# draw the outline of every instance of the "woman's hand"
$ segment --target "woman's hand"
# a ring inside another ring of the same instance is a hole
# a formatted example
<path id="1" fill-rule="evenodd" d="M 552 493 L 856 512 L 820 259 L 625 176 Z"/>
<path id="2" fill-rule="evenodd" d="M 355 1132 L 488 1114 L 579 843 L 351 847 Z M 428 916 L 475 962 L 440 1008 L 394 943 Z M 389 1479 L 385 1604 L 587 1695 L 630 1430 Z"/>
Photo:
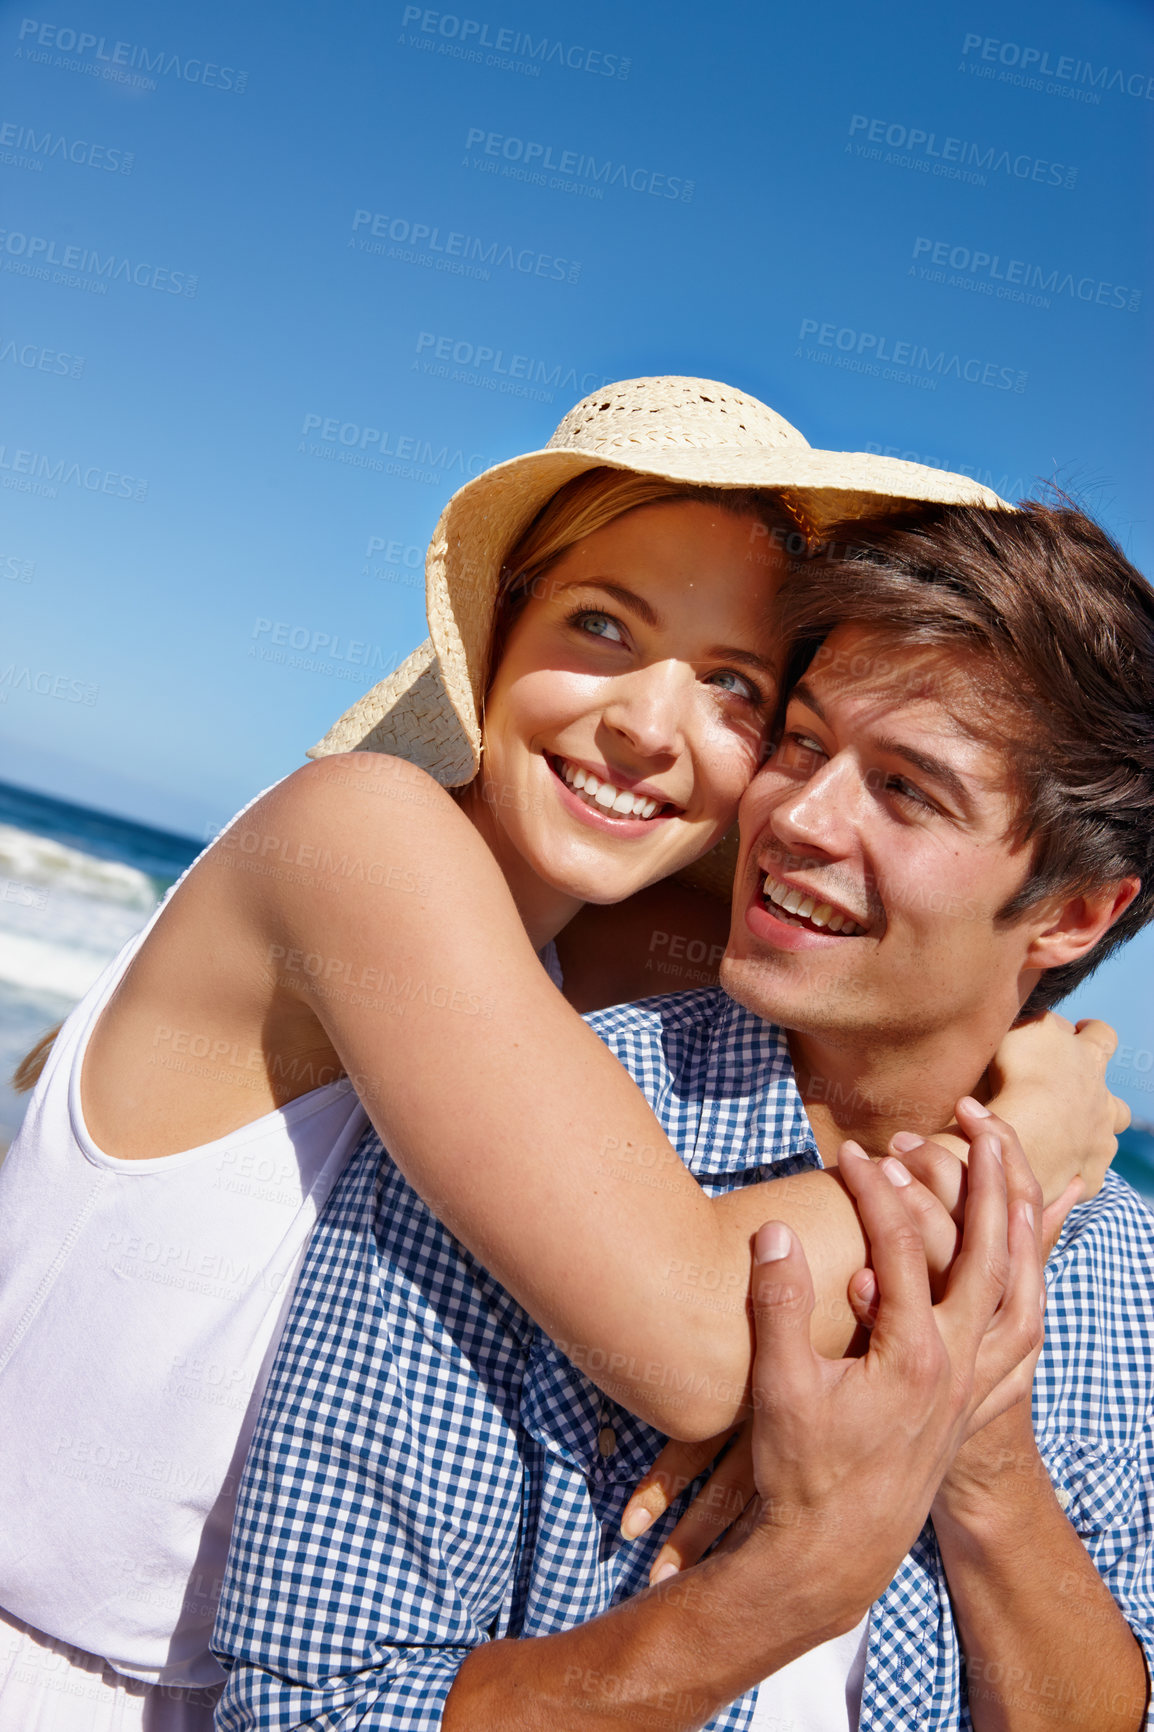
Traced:
<path id="1" fill-rule="evenodd" d="M 908 1191 L 908 1202 L 916 1217 L 927 1212 L 929 1196 L 950 1216 L 956 1235 L 962 1225 L 966 1195 L 967 1167 L 961 1158 L 943 1145 L 903 1131 L 890 1140 L 893 1155 L 919 1183 Z M 1008 1170 L 1016 1175 L 1017 1193 L 1036 1205 L 1044 1200 L 1044 1192 L 1031 1193 L 1028 1188 L 1034 1176 L 1014 1127 L 969 1096 L 962 1098 L 955 1108 L 958 1125 L 970 1141 L 984 1130 L 993 1130 L 1002 1140 Z M 1044 1260 L 1051 1254 L 1070 1209 L 1087 1195 L 1084 1179 L 1076 1175 L 1053 1201 L 1045 1204 L 1040 1213 L 1040 1243 Z M 940 1264 L 942 1231 L 940 1215 L 935 1215 L 933 1247 Z M 856 1300 L 863 1287 L 860 1278 L 850 1288 L 850 1299 L 861 1322 L 861 1304 Z M 931 1278 L 941 1273 L 939 1266 L 930 1259 Z"/>
<path id="2" fill-rule="evenodd" d="M 1106 1088 L 1105 1071 L 1117 1044 L 1117 1033 L 1105 1022 L 1086 1018 L 1075 1025 L 1052 1011 L 1014 1027 L 1001 1042 L 989 1066 L 990 1103 L 996 1113 L 1015 1124 L 1047 1204 L 1057 1200 L 1074 1177 L 1081 1177 L 1088 1197 L 1096 1193 L 1117 1149 L 1117 1136 L 1130 1122 L 1129 1108 Z"/>

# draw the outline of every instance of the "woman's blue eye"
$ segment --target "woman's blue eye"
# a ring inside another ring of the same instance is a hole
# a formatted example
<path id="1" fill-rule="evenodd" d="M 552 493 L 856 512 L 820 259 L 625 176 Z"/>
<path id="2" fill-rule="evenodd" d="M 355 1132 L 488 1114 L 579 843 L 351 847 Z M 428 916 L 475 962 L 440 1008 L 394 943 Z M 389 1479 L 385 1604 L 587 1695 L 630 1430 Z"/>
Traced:
<path id="1" fill-rule="evenodd" d="M 731 692 L 753 702 L 761 702 L 761 694 L 748 679 L 731 669 L 721 669 L 708 676 L 708 683 L 714 683 Z"/>
<path id="2" fill-rule="evenodd" d="M 588 634 L 619 642 L 623 641 L 620 628 L 612 616 L 601 613 L 587 612 L 576 615 L 573 622 L 578 629 Z"/>

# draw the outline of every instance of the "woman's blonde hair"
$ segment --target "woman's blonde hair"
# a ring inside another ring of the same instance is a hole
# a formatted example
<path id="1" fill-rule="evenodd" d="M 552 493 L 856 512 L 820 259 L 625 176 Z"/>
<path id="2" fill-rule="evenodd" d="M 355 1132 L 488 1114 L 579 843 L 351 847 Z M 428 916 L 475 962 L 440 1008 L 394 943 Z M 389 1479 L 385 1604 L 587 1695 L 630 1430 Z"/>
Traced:
<path id="1" fill-rule="evenodd" d="M 513 623 L 540 581 L 559 557 L 579 542 L 633 510 L 654 503 L 688 500 L 711 504 L 731 514 L 753 516 L 765 525 L 767 532 L 778 535 L 782 545 L 797 534 L 797 523 L 776 495 L 756 490 L 696 486 L 597 466 L 563 485 L 545 504 L 506 556 L 500 575 L 486 683 L 491 685 Z"/>

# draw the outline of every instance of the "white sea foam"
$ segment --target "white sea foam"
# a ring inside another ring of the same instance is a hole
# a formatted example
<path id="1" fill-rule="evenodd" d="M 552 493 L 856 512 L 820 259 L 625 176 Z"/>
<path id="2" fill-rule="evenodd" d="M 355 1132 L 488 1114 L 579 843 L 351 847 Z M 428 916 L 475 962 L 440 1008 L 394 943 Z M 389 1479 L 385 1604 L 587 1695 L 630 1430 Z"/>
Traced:
<path id="1" fill-rule="evenodd" d="M 0 930 L 0 981 L 75 1002 L 84 996 L 110 960 L 110 956 Z"/>
<path id="2" fill-rule="evenodd" d="M 107 861 L 12 826 L 0 825 L 0 987 L 13 989 L 37 1002 L 49 998 L 63 1009 L 82 998 L 110 960 L 144 924 L 158 902 L 154 882 L 145 872 L 126 864 Z M 17 1005 L 11 1001 L 2 1007 L 16 1013 Z"/>
<path id="3" fill-rule="evenodd" d="M 101 901 L 115 903 L 147 913 L 154 907 L 157 899 L 153 880 L 143 871 L 123 863 L 101 859 L 60 843 L 8 825 L 0 824 L 0 872 L 11 879 L 55 890 L 66 890 Z"/>

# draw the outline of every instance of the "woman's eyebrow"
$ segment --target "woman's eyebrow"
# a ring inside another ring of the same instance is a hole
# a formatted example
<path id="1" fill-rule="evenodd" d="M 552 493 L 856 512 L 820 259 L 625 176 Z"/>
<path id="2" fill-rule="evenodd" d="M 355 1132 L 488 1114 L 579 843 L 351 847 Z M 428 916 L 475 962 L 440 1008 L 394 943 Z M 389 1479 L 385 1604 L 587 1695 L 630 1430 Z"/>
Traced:
<path id="1" fill-rule="evenodd" d="M 557 586 L 555 593 L 560 594 L 573 589 L 596 589 L 613 598 L 636 614 L 650 628 L 659 628 L 662 624 L 660 617 L 648 601 L 625 586 L 604 578 L 572 579 Z M 777 678 L 777 671 L 773 663 L 745 648 L 724 645 L 712 647 L 707 652 L 707 658 L 741 663 L 757 670 L 768 677 Z"/>
<path id="2" fill-rule="evenodd" d="M 776 682 L 778 675 L 778 671 L 775 665 L 756 653 L 742 647 L 721 645 L 710 648 L 707 653 L 708 659 L 740 664 L 750 667 Z"/>
<path id="3" fill-rule="evenodd" d="M 660 618 L 649 602 L 626 587 L 604 578 L 585 578 L 572 580 L 558 585 L 555 593 L 559 594 L 572 589 L 597 589 L 612 597 L 635 613 L 648 626 L 655 629 L 661 625 Z"/>

